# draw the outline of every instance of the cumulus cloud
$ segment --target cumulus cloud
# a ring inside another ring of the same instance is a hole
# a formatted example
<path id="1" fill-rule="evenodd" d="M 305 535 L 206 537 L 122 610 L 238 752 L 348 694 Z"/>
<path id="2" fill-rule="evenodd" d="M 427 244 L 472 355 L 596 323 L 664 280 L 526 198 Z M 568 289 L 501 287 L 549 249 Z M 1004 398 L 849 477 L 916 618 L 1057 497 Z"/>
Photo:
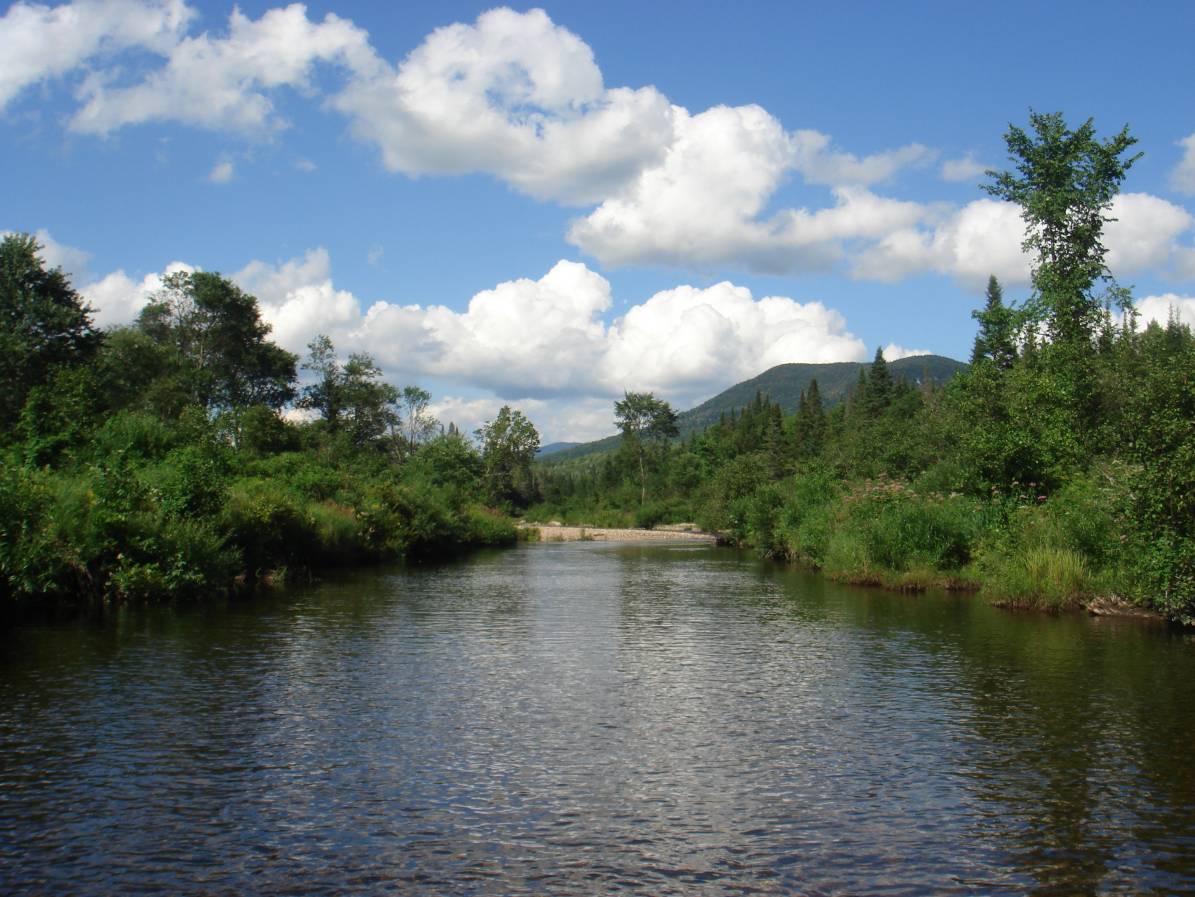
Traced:
<path id="1" fill-rule="evenodd" d="M 0 111 L 25 89 L 48 79 L 64 75 L 102 54 L 110 55 L 131 47 L 139 47 L 163 53 L 176 43 L 196 14 L 181 0 L 75 0 L 70 3 L 52 7 L 24 2 L 14 3 L 0 20 Z"/>
<path id="2" fill-rule="evenodd" d="M 125 86 L 115 83 L 116 72 L 97 69 L 81 85 L 79 95 L 84 104 L 71 119 L 70 127 L 78 132 L 106 134 L 122 127 L 154 120 L 170 120 L 201 127 L 265 133 L 285 127 L 286 123 L 276 112 L 268 91 L 286 86 L 310 93 L 314 91 L 311 76 L 316 62 L 334 63 L 357 76 L 366 77 L 381 65 L 369 44 L 367 32 L 330 12 L 319 24 L 309 21 L 302 4 L 270 9 L 255 21 L 233 8 L 227 36 L 200 35 L 179 40 L 165 52 L 166 63 L 135 84 Z"/>
<path id="3" fill-rule="evenodd" d="M 318 249 L 277 266 L 255 261 L 233 277 L 245 289 L 256 295 L 280 345 L 301 353 L 314 334 L 326 331 L 344 351 L 369 351 L 388 371 L 461 383 L 506 397 L 617 396 L 625 389 L 656 391 L 677 399 L 693 399 L 782 362 L 859 360 L 866 356 L 865 345 L 850 333 L 841 315 L 817 302 L 801 303 L 787 297 L 754 297 L 746 288 L 723 282 L 707 288 L 681 286 L 654 294 L 608 324 L 603 320 L 614 304 L 609 282 L 580 262 L 560 261 L 541 278 L 510 280 L 474 295 L 463 312 L 442 306 L 377 302 L 364 311 L 354 296 L 333 286 L 327 251 Z"/>
<path id="4" fill-rule="evenodd" d="M 518 13 L 506 8 L 483 13 L 473 25 L 457 24 L 437 29 L 396 68 L 355 80 L 332 104 L 349 117 L 351 129 L 360 139 L 378 146 L 386 168 L 411 174 L 489 171 L 532 196 L 582 203 L 598 200 L 662 154 L 672 135 L 672 106 L 652 87 L 606 89 L 590 48 L 573 33 L 554 24 L 542 10 Z"/>
<path id="5" fill-rule="evenodd" d="M 105 327 L 124 325 L 132 322 L 140 311 L 163 286 L 163 278 L 170 274 L 185 271 L 195 271 L 194 267 L 182 262 L 175 261 L 167 265 L 162 273 L 151 273 L 135 281 L 122 270 L 118 270 L 80 288 L 80 292 L 91 307 L 94 321 L 98 326 Z"/>
<path id="6" fill-rule="evenodd" d="M 1190 195 L 1195 195 L 1195 134 L 1192 134 L 1177 143 L 1183 148 L 1183 155 L 1181 160 L 1171 173 L 1170 178 L 1172 187 L 1179 192 Z"/>
<path id="7" fill-rule="evenodd" d="M 1195 329 L 1195 297 L 1183 296 L 1172 293 L 1158 295 L 1151 295 L 1143 298 L 1135 303 L 1138 319 L 1138 328 L 1144 328 L 1149 322 L 1156 322 L 1164 326 L 1168 323 L 1172 315 L 1180 322 Z"/>
<path id="8" fill-rule="evenodd" d="M 927 271 L 952 277 L 968 288 L 980 288 L 992 273 L 1008 285 L 1029 284 L 1033 258 L 1022 249 L 1025 227 L 1018 205 L 984 198 L 970 203 L 957 210 L 924 216 L 927 225 L 897 228 L 860 251 L 854 259 L 852 273 L 859 278 L 892 282 Z M 1168 269 L 1181 274 L 1184 258 L 1180 238 L 1195 225 L 1195 217 L 1177 205 L 1147 194 L 1131 193 L 1115 197 L 1104 233 L 1109 268 L 1118 276 L 1153 268 Z"/>
<path id="9" fill-rule="evenodd" d="M 705 288 L 682 285 L 653 294 L 607 322 L 614 303 L 609 282 L 580 262 L 560 261 L 541 277 L 506 281 L 474 295 L 462 312 L 444 306 L 377 302 L 366 308 L 351 292 L 335 287 L 328 251 L 319 247 L 279 263 L 252 261 L 231 278 L 258 298 L 263 319 L 272 326 L 272 337 L 282 346 L 303 356 L 315 334 L 328 333 L 341 353 L 369 352 L 397 383 L 431 379 L 474 392 L 473 398 L 439 399 L 433 412 L 469 431 L 509 400 L 535 412 L 553 438 L 589 438 L 610 433 L 610 401 L 628 390 L 652 390 L 683 408 L 778 363 L 865 360 L 868 352 L 840 314 L 817 301 L 800 302 L 785 296 L 754 297 L 749 289 L 725 281 Z M 175 261 L 162 273 L 135 278 L 118 269 L 80 289 L 103 327 L 129 323 L 161 287 L 164 274 L 195 268 Z"/>
<path id="10" fill-rule="evenodd" d="M 1163 268 L 1170 264 L 1181 236 L 1195 225 L 1195 218 L 1183 208 L 1157 197 L 1141 193 L 1123 193 L 1114 198 L 1110 214 L 1114 220 L 1105 225 L 1105 244 L 1108 248 L 1107 263 L 1114 273 L 1129 273 L 1152 268 Z"/>
<path id="11" fill-rule="evenodd" d="M 844 240 L 878 236 L 895 227 L 914 223 L 925 213 L 920 205 L 883 198 L 858 185 L 834 188 L 835 206 L 818 210 L 788 209 L 761 220 L 760 215 L 801 152 L 777 120 L 759 106 L 718 107 L 696 115 L 677 109 L 677 137 L 660 166 L 645 169 L 626 191 L 604 202 L 587 217 L 572 222 L 567 239 L 607 265 L 656 264 L 701 268 L 736 264 L 767 272 L 826 269 L 842 256 Z"/>
<path id="12" fill-rule="evenodd" d="M 937 156 L 936 151 L 916 143 L 860 158 L 850 153 L 831 148 L 831 139 L 829 135 L 813 130 L 804 129 L 791 134 L 793 149 L 793 167 L 802 173 L 809 183 L 837 186 L 848 185 L 870 185 L 888 180 L 902 168 L 928 164 Z"/>
<path id="13" fill-rule="evenodd" d="M 231 277 L 235 283 L 258 298 L 264 319 L 273 329 L 272 338 L 285 348 L 298 353 L 304 352 L 308 343 L 319 333 L 336 333 L 352 327 L 360 321 L 360 304 L 350 292 L 335 289 L 332 283 L 330 257 L 324 248 L 309 250 L 301 257 L 275 265 L 255 260 Z"/>
<path id="14" fill-rule="evenodd" d="M 974 287 L 992 272 L 1013 284 L 1027 282 L 1029 263 L 1020 248 L 1023 229 L 1015 208 L 988 199 L 956 206 L 899 200 L 879 194 L 875 188 L 908 167 L 930 165 L 937 152 L 916 143 L 861 156 L 835 145 L 830 135 L 811 129 L 789 130 L 760 106 L 715 107 L 696 113 L 672 104 L 655 87 L 608 87 L 588 44 L 538 10 L 493 9 L 473 21 L 438 28 L 395 65 L 378 57 L 365 30 L 331 13 L 315 22 L 301 4 L 269 9 L 255 20 L 234 8 L 225 33 L 187 34 L 194 13 L 180 0 L 78 0 L 53 9 L 20 2 L 0 22 L 0 106 L 37 81 L 86 68 L 71 128 L 106 135 L 124 126 L 160 119 L 260 136 L 274 134 L 288 124 L 274 102 L 285 88 L 342 113 L 355 137 L 376 147 L 386 168 L 411 175 L 486 172 L 533 197 L 586 207 L 569 226 L 567 240 L 605 265 L 660 265 L 706 272 L 729 267 L 772 274 L 845 269 L 857 277 L 890 281 L 934 271 Z M 1181 277 L 1195 273 L 1195 248 L 1178 240 L 1193 227 L 1188 212 L 1157 197 L 1133 194 L 1120 197 L 1107 237 L 1113 269 L 1131 271 L 1158 265 Z M 775 200 L 788 180 L 798 180 L 827 197 L 806 207 L 781 207 Z M 982 167 L 969 155 L 944 162 L 939 173 L 948 180 L 976 176 Z M 115 55 L 131 46 L 148 50 L 163 60 L 147 69 L 143 59 L 123 75 Z M 1191 135 L 1175 185 L 1195 183 L 1195 139 Z M 233 175 L 231 162 L 210 173 L 217 183 Z"/>
<path id="15" fill-rule="evenodd" d="M 983 176 L 989 167 L 975 160 L 971 153 L 967 153 L 962 158 L 945 160 L 939 170 L 940 177 L 945 181 L 954 182 L 963 182 L 975 180 Z"/>
<path id="16" fill-rule="evenodd" d="M 883 354 L 886 361 L 894 361 L 910 357 L 924 356 L 933 354 L 930 350 L 922 349 L 910 349 L 895 343 L 890 343 L 882 348 Z"/>

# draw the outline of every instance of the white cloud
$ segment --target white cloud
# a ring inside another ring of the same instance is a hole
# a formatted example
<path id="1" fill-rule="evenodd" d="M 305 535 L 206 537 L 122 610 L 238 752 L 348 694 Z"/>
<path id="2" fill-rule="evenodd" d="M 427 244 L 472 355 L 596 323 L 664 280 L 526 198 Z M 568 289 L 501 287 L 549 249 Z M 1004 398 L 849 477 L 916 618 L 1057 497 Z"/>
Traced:
<path id="1" fill-rule="evenodd" d="M 180 0 L 76 0 L 54 7 L 24 2 L 14 3 L 0 20 L 0 110 L 25 89 L 47 79 L 65 75 L 97 56 L 137 46 L 163 53 L 176 42 L 195 15 L 195 11 Z"/>
<path id="2" fill-rule="evenodd" d="M 834 188 L 835 206 L 815 211 L 789 209 L 762 220 L 761 213 L 802 151 L 776 120 L 759 106 L 732 107 L 718 106 L 697 115 L 677 109 L 677 137 L 661 165 L 644 170 L 626 192 L 605 201 L 587 217 L 573 221 L 568 236 L 570 242 L 609 265 L 658 264 L 707 269 L 724 265 L 737 265 L 768 272 L 826 269 L 842 256 L 844 241 L 878 236 L 894 228 L 915 223 L 925 212 L 920 205 L 880 197 L 857 185 Z"/>
<path id="3" fill-rule="evenodd" d="M 46 268 L 61 268 L 70 281 L 85 279 L 88 275 L 87 268 L 91 255 L 84 250 L 57 242 L 46 229 L 40 229 L 32 236 L 40 247 L 38 254 Z M 6 238 L 17 232 L 9 230 L 0 231 L 0 239 Z"/>
<path id="4" fill-rule="evenodd" d="M 384 247 L 376 243 L 371 245 L 367 253 L 367 262 L 372 266 L 376 266 L 383 259 L 385 252 Z"/>
<path id="5" fill-rule="evenodd" d="M 1114 274 L 1131 273 L 1151 268 L 1161 268 L 1169 265 L 1178 246 L 1177 239 L 1195 225 L 1195 218 L 1183 208 L 1152 195 L 1140 193 L 1123 193 L 1114 198 L 1110 214 L 1115 220 L 1105 225 L 1105 244 L 1108 248 L 1107 263 Z"/>
<path id="6" fill-rule="evenodd" d="M 896 228 L 859 253 L 854 262 L 853 274 L 860 278 L 892 282 L 929 271 L 952 276 L 971 287 L 980 286 L 993 274 L 1006 284 L 1023 284 L 1029 282 L 1030 260 L 1020 247 L 1025 229 L 1018 206 L 984 198 L 940 217 L 929 227 Z"/>
<path id="7" fill-rule="evenodd" d="M 587 438 L 611 433 L 610 402 L 627 390 L 651 390 L 683 409 L 732 384 L 780 363 L 866 360 L 866 346 L 849 331 L 844 317 L 818 302 L 799 302 L 785 296 L 754 297 L 748 289 L 725 281 L 706 288 L 683 285 L 653 294 L 607 324 L 604 319 L 614 305 L 609 282 L 579 262 L 559 261 L 542 278 L 506 281 L 474 295 L 463 312 L 443 306 L 377 302 L 364 311 L 356 296 L 333 285 L 329 252 L 317 247 L 299 257 L 275 264 L 253 260 L 231 278 L 258 298 L 263 319 L 272 326 L 272 337 L 282 346 L 303 356 L 315 334 L 327 333 L 341 353 L 370 352 L 395 382 L 432 379 L 489 396 L 438 400 L 433 412 L 469 431 L 509 400 L 535 415 L 547 438 Z M 164 274 L 195 268 L 175 261 L 161 274 L 149 274 L 138 280 L 118 270 L 80 289 L 103 327 L 130 323 L 161 287 Z"/>
<path id="8" fill-rule="evenodd" d="M 471 440 L 478 428 L 494 419 L 503 405 L 511 405 L 525 414 L 537 428 L 543 445 L 556 441 L 586 441 L 606 437 L 615 432 L 613 417 L 613 401 L 608 398 L 529 399 L 523 398 L 514 401 L 493 397 L 472 397 L 446 396 L 432 402 L 428 409 L 445 427 L 452 422 Z"/>
<path id="9" fill-rule="evenodd" d="M 542 278 L 507 281 L 475 295 L 461 313 L 445 307 L 377 302 L 363 312 L 354 296 L 333 286 L 327 252 L 319 249 L 277 266 L 254 262 L 233 277 L 244 289 L 257 295 L 279 343 L 301 353 L 314 334 L 326 331 L 341 350 L 371 352 L 384 368 L 407 376 L 430 377 L 480 388 L 508 397 L 617 396 L 625 389 L 657 391 L 671 398 L 687 400 L 703 396 L 781 362 L 858 360 L 866 357 L 865 345 L 850 333 L 841 315 L 817 302 L 800 303 L 786 297 L 754 298 L 748 289 L 724 282 L 704 289 L 684 285 L 654 294 L 608 325 L 602 320 L 613 304 L 609 282 L 582 264 L 561 260 Z"/>
<path id="10" fill-rule="evenodd" d="M 672 110 L 666 99 L 653 88 L 607 90 L 590 48 L 574 34 L 554 24 L 541 9 L 521 14 L 506 8 L 483 13 L 473 25 L 457 24 L 437 29 L 396 68 L 355 80 L 332 104 L 349 117 L 352 130 L 362 140 L 377 145 L 386 168 L 411 174 L 489 171 L 535 197 L 583 203 L 597 200 L 662 154 L 672 135 Z"/>
<path id="11" fill-rule="evenodd" d="M 321 23 L 310 22 L 301 4 L 268 10 L 256 21 L 233 8 L 227 37 L 213 37 L 206 33 L 181 40 L 168 49 L 166 64 L 132 86 L 115 85 L 113 71 L 95 71 L 85 80 L 78 94 L 84 103 L 71 120 L 72 130 L 105 135 L 122 127 L 154 120 L 171 120 L 202 127 L 266 133 L 285 127 L 285 121 L 276 113 L 268 92 L 283 86 L 313 93 L 311 75 L 316 62 L 334 63 L 359 76 L 368 76 L 381 64 L 374 55 L 365 31 L 329 12 Z"/>
<path id="12" fill-rule="evenodd" d="M 272 338 L 285 348 L 298 353 L 304 353 L 307 345 L 318 333 L 334 333 L 356 325 L 360 319 L 360 305 L 350 292 L 334 289 L 331 277 L 330 257 L 323 247 L 307 251 L 304 256 L 274 266 L 255 260 L 231 277 L 240 287 L 258 298 L 264 320 L 273 327 Z"/>
<path id="13" fill-rule="evenodd" d="M 318 166 L 311 160 L 304 158 L 300 158 L 295 163 L 295 168 L 304 173 L 311 173 L 317 170 Z"/>
<path id="14" fill-rule="evenodd" d="M 73 281 L 87 277 L 88 273 L 87 267 L 90 257 L 90 253 L 72 246 L 60 243 L 53 238 L 47 230 L 41 229 L 35 233 L 35 238 L 42 247 L 40 254 L 45 265 L 50 268 L 61 267 L 64 273 Z"/>
<path id="15" fill-rule="evenodd" d="M 603 378 L 611 395 L 626 389 L 655 391 L 674 396 L 694 397 L 703 395 L 782 363 L 862 360 L 866 355 L 865 345 L 848 331 L 843 316 L 817 302 L 800 303 L 786 297 L 754 298 L 748 289 L 725 282 L 703 289 L 685 285 L 657 293 L 613 323 L 607 336 Z"/>
<path id="16" fill-rule="evenodd" d="M 968 288 L 981 288 L 991 273 L 1010 286 L 1029 284 L 1032 258 L 1021 249 L 1025 229 L 1018 205 L 984 198 L 944 215 L 926 215 L 927 226 L 898 228 L 861 250 L 854 260 L 852 274 L 861 278 L 892 282 L 928 271 L 954 277 Z M 1148 194 L 1132 193 L 1116 196 L 1109 213 L 1113 220 L 1105 226 L 1104 242 L 1108 249 L 1107 263 L 1117 277 L 1152 268 L 1172 268 L 1181 275 L 1184 249 L 1178 240 L 1195 225 L 1195 218 L 1183 208 Z"/>
<path id="17" fill-rule="evenodd" d="M 886 181 L 902 168 L 927 164 L 936 157 L 936 151 L 915 143 L 893 150 L 883 151 L 861 159 L 850 153 L 831 149 L 831 136 L 814 130 L 799 130 L 791 135 L 794 152 L 793 166 L 811 183 L 834 186 L 855 185 L 868 185 Z"/>
<path id="18" fill-rule="evenodd" d="M 194 267 L 181 262 L 171 262 L 161 274 L 153 273 L 146 275 L 139 281 L 132 280 L 123 270 L 118 270 L 80 288 L 80 292 L 93 309 L 93 321 L 102 328 L 130 324 L 140 311 L 162 287 L 164 275 L 184 271 L 195 271 Z"/>
<path id="19" fill-rule="evenodd" d="M 1151 320 L 1165 326 L 1173 313 L 1180 322 L 1195 329 L 1195 297 L 1182 296 L 1171 293 L 1159 295 L 1151 295 L 1143 298 L 1135 303 L 1138 319 L 1138 326 L 1143 329 Z"/>
<path id="20" fill-rule="evenodd" d="M 939 171 L 940 176 L 943 180 L 951 182 L 962 182 L 975 180 L 983 176 L 989 167 L 977 161 L 970 152 L 960 158 L 943 161 Z"/>
<path id="21" fill-rule="evenodd" d="M 207 177 L 210 183 L 222 184 L 230 182 L 233 178 L 235 174 L 234 164 L 228 161 L 224 161 L 215 165 Z"/>
<path id="22" fill-rule="evenodd" d="M 895 343 L 890 343 L 882 348 L 883 353 L 885 360 L 889 362 L 911 357 L 924 356 L 934 354 L 930 350 L 922 349 L 910 349 Z"/>
<path id="23" fill-rule="evenodd" d="M 1195 195 L 1195 133 L 1181 140 L 1176 144 L 1184 148 L 1183 157 L 1171 173 L 1170 180 L 1172 187 L 1179 192 L 1189 195 Z"/>

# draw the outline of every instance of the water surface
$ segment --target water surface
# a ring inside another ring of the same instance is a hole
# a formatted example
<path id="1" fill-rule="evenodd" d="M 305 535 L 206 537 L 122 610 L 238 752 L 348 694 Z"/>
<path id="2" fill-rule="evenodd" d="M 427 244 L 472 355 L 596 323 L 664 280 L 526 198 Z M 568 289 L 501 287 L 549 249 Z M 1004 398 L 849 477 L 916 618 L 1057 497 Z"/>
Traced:
<path id="1" fill-rule="evenodd" d="M 364 571 L 297 592 L 212 606 L 126 611 L 100 622 L 26 624 L 0 637 L 0 894 L 809 894 L 1174 894 L 1195 892 L 1195 643 L 1189 635 L 1137 623 L 1011 614 L 990 609 L 970 597 L 909 596 L 841 587 L 723 549 L 568 542 L 525 546 L 430 569 Z"/>

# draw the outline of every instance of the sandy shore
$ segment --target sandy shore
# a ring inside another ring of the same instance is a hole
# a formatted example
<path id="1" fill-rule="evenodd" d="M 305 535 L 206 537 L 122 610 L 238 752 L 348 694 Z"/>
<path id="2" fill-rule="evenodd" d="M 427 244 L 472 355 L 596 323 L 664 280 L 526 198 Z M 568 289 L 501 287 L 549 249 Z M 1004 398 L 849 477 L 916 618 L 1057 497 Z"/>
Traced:
<path id="1" fill-rule="evenodd" d="M 681 541 L 715 544 L 717 540 L 714 535 L 700 532 L 687 531 L 611 528 L 527 523 L 521 524 L 521 528 L 537 530 L 540 541 Z"/>

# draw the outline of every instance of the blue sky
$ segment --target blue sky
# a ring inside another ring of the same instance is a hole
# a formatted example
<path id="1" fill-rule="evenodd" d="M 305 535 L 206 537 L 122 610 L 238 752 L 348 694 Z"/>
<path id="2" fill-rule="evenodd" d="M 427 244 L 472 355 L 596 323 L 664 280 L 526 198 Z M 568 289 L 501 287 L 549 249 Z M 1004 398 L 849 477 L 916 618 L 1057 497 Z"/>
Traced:
<path id="1" fill-rule="evenodd" d="M 1146 156 L 1132 169 L 1106 240 L 1114 273 L 1134 290 L 1145 316 L 1166 316 L 1170 305 L 1195 323 L 1195 70 L 1190 49 L 1195 7 L 1191 4 L 1011 3 L 987 12 L 959 3 L 818 5 L 782 3 L 556 3 L 537 8 L 441 3 L 188 4 L 180 0 L 76 0 L 67 5 L 12 4 L 0 16 L 0 158 L 6 175 L 0 229 L 39 232 L 49 261 L 66 267 L 105 325 L 129 322 L 173 263 L 221 271 L 258 296 L 280 342 L 299 353 L 316 333 L 328 332 L 342 351 L 371 351 L 398 384 L 418 382 L 433 390 L 441 418 L 471 429 L 507 402 L 526 409 L 547 440 L 594 437 L 611 431 L 611 401 L 625 390 L 651 389 L 684 408 L 777 362 L 869 359 L 877 346 L 966 357 L 974 331 L 970 316 L 989 272 L 1000 276 L 1011 299 L 1025 296 L 1028 274 L 1017 211 L 984 197 L 982 168 L 1006 166 L 1002 133 L 1037 111 L 1062 111 L 1074 125 L 1091 116 L 1104 136 L 1128 123 Z"/>

